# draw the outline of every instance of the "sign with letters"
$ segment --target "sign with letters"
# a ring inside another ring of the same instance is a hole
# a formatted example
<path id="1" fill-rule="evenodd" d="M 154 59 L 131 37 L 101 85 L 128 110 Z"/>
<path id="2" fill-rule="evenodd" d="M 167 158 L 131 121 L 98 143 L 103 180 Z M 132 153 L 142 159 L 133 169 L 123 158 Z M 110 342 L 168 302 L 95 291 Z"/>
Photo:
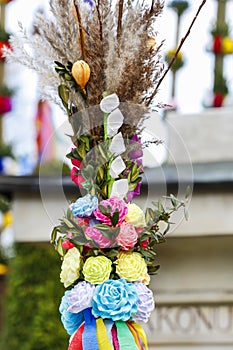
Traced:
<path id="1" fill-rule="evenodd" d="M 233 349 L 233 305 L 192 305 L 172 306 L 157 306 L 145 329 L 147 333 L 150 344 L 206 344 L 217 344 L 221 345 L 228 344 L 228 345 L 232 344 Z"/>

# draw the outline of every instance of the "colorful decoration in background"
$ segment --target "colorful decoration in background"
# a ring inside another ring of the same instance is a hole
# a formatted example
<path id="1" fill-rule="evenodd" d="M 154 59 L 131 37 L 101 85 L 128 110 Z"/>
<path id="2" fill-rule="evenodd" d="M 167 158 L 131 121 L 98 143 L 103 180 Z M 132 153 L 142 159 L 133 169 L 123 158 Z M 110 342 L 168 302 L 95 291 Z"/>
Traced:
<path id="1" fill-rule="evenodd" d="M 1 194 L 0 197 L 0 234 L 8 227 L 12 225 L 13 219 L 11 211 L 11 206 L 9 201 L 5 196 Z M 0 245 L 0 275 L 4 275 L 7 273 L 8 269 L 7 265 L 4 258 L 2 257 L 1 250 L 1 243 Z"/>
<path id="2" fill-rule="evenodd" d="M 5 174 L 6 170 L 4 167 L 4 158 L 9 157 L 14 158 L 12 151 L 12 145 L 5 145 L 3 137 L 3 123 L 2 119 L 6 113 L 9 113 L 12 109 L 12 100 L 13 90 L 8 87 L 6 82 L 5 71 L 5 60 L 4 49 L 11 50 L 11 46 L 9 41 L 10 35 L 5 29 L 5 10 L 6 4 L 10 1 L 0 1 L 0 173 L 1 175 Z"/>
<path id="3" fill-rule="evenodd" d="M 183 67 L 184 63 L 184 60 L 182 52 L 179 52 L 177 55 L 176 59 L 172 65 L 171 67 L 171 71 L 174 73 L 176 73 L 179 69 Z M 177 48 L 170 50 L 166 53 L 165 58 L 166 61 L 169 65 L 175 54 L 177 49 Z"/>
<path id="4" fill-rule="evenodd" d="M 6 4 L 14 0 L 0 0 L 0 4 Z"/>
<path id="5" fill-rule="evenodd" d="M 39 100 L 37 106 L 37 110 L 35 118 L 36 128 L 36 141 L 38 156 L 38 161 L 39 163 L 42 159 L 43 156 L 43 162 L 51 161 L 53 159 L 54 155 L 54 143 L 52 142 L 52 138 L 54 131 L 53 125 L 52 122 L 52 110 L 50 105 L 48 101 L 46 100 Z"/>
<path id="6" fill-rule="evenodd" d="M 10 34 L 8 32 L 7 33 L 3 27 L 0 27 L 0 60 L 3 60 L 4 62 L 5 59 L 3 51 L 4 47 L 8 48 L 9 50 L 11 47 L 11 46 L 9 42 Z"/>
<path id="7" fill-rule="evenodd" d="M 175 101 L 176 87 L 176 79 L 177 71 L 181 69 L 183 66 L 185 62 L 183 55 L 181 51 L 177 51 L 179 42 L 180 28 L 181 18 L 186 10 L 189 8 L 189 2 L 184 0 L 172 0 L 168 5 L 169 9 L 170 8 L 176 13 L 177 17 L 176 31 L 175 44 L 175 48 L 172 49 L 167 52 L 165 56 L 165 61 L 167 62 L 168 66 L 171 64 L 170 70 L 172 74 L 171 100 L 170 107 L 165 110 L 175 110 L 177 109 L 177 105 Z M 173 60 L 173 59 L 175 55 L 175 60 Z"/>
<path id="8" fill-rule="evenodd" d="M 208 51 L 213 53 L 215 61 L 214 68 L 214 73 L 213 92 L 212 103 L 209 107 L 222 107 L 225 99 L 229 92 L 228 89 L 227 79 L 224 75 L 224 58 L 228 55 L 233 54 L 233 40 L 230 35 L 230 30 L 225 18 L 227 0 L 223 1 L 218 1 L 217 14 L 216 22 L 214 26 L 211 31 L 212 38 L 212 42 L 209 46 Z"/>
<path id="9" fill-rule="evenodd" d="M 13 90 L 9 89 L 7 86 L 3 85 L 1 86 L 0 84 L 0 115 L 6 114 L 12 110 L 12 100 Z"/>
<path id="10" fill-rule="evenodd" d="M 66 113 L 73 130 L 71 151 L 66 155 L 72 162 L 71 177 L 80 193 L 69 205 L 64 216 L 52 231 L 51 242 L 61 258 L 60 279 L 66 290 L 60 304 L 61 321 L 70 337 L 69 350 L 120 349 L 148 349 L 147 339 L 140 322 L 147 322 L 154 308 L 154 296 L 149 286 L 151 275 L 156 274 L 159 267 L 156 256 L 156 245 L 164 241 L 171 224 L 171 215 L 176 211 L 183 208 L 185 218 L 187 215 L 185 204 L 189 194 L 188 189 L 184 201 L 180 201 L 173 195 L 167 196 L 154 202 L 144 211 L 134 203 L 134 198 L 139 195 L 144 170 L 142 162 L 143 150 L 148 142 L 143 143 L 141 137 L 144 119 L 148 117 L 151 107 L 159 107 L 156 103 L 156 93 L 164 75 L 160 52 L 162 44 L 156 42 L 155 21 L 162 11 L 164 2 L 159 1 L 139 2 L 118 0 L 120 1 L 50 0 L 52 16 L 37 15 L 35 23 L 38 32 L 32 36 L 20 27 L 21 33 L 11 36 L 11 43 L 13 50 L 8 51 L 6 58 L 18 61 L 36 71 L 40 78 L 42 98 L 51 99 L 60 105 Z M 22 50 L 22 33 L 26 44 Z M 205 1 L 201 2 L 196 18 Z M 194 23 L 194 18 L 186 37 Z"/>

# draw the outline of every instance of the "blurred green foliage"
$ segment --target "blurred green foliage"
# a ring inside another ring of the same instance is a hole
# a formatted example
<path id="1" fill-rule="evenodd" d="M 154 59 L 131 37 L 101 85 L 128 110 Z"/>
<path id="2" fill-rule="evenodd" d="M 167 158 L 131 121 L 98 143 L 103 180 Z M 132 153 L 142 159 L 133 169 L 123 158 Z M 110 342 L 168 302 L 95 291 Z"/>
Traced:
<path id="1" fill-rule="evenodd" d="M 3 301 L 4 309 L 4 319 L 3 330 L 0 339 L 0 349 L 16 350 L 65 350 L 68 346 L 68 336 L 62 325 L 60 318 L 59 309 L 60 302 L 64 292 L 63 286 L 59 280 L 60 267 L 58 255 L 48 243 L 16 243 L 15 248 L 15 256 L 9 263 L 9 273 L 7 277 L 7 291 Z"/>

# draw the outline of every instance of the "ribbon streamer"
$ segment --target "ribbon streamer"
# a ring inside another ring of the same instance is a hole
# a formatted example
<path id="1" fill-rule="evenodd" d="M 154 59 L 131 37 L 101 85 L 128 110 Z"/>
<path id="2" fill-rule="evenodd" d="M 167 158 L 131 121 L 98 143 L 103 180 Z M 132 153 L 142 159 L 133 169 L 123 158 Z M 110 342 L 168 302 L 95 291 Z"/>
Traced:
<path id="1" fill-rule="evenodd" d="M 82 343 L 82 336 L 84 329 L 84 324 L 82 324 L 75 333 L 69 345 L 68 350 L 75 350 L 80 349 L 78 350 L 83 350 Z"/>
<path id="2" fill-rule="evenodd" d="M 138 350 L 138 348 L 135 342 L 134 338 L 127 325 L 126 322 L 122 321 L 116 321 L 115 323 L 117 330 L 117 335 L 120 348 L 120 349 L 125 350 Z"/>
<path id="3" fill-rule="evenodd" d="M 131 332 L 135 340 L 135 342 L 140 350 L 144 350 L 142 346 L 142 344 L 140 340 L 139 335 L 137 331 L 133 326 L 131 323 L 132 322 L 127 322 L 127 325 Z"/>
<path id="4" fill-rule="evenodd" d="M 98 318 L 96 321 L 96 330 L 97 338 L 98 342 L 99 350 L 113 350 L 113 348 L 109 340 L 106 328 L 104 322 L 102 318 Z"/>
<path id="5" fill-rule="evenodd" d="M 83 344 L 83 350 L 99 350 L 98 344 L 96 336 L 96 320 L 92 314 L 91 312 L 91 308 L 88 308 L 83 311 L 84 313 L 84 317 L 85 323 L 84 330 L 82 338 Z"/>
<path id="6" fill-rule="evenodd" d="M 144 344 L 145 348 L 145 350 L 148 350 L 148 346 L 147 339 L 145 332 L 142 326 L 134 322 L 131 322 L 131 324 L 136 330 L 138 334 L 142 340 Z"/>
<path id="7" fill-rule="evenodd" d="M 112 328 L 112 337 L 114 348 L 114 350 L 120 350 L 117 336 L 117 330 L 115 324 L 114 324 Z"/>

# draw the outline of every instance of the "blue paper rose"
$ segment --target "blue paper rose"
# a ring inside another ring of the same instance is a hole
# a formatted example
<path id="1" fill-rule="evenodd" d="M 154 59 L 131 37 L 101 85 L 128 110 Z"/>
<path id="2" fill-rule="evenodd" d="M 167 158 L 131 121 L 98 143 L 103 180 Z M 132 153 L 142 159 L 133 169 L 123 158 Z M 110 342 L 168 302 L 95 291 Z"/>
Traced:
<path id="1" fill-rule="evenodd" d="M 72 210 L 74 216 L 81 217 L 90 217 L 94 211 L 98 206 L 98 201 L 97 197 L 88 194 L 83 197 L 77 199 L 75 203 L 73 203 L 70 205 L 70 209 Z"/>
<path id="2" fill-rule="evenodd" d="M 84 319 L 83 312 L 76 313 L 72 313 L 67 311 L 70 305 L 69 305 L 68 301 L 68 297 L 70 293 L 70 291 L 66 291 L 63 297 L 62 298 L 59 310 L 61 314 L 61 320 L 63 324 L 64 327 L 69 335 L 72 335 L 80 326 L 83 323 Z"/>
<path id="3" fill-rule="evenodd" d="M 125 321 L 129 320 L 131 316 L 137 312 L 138 297 L 135 285 L 132 283 L 128 283 L 123 279 L 116 280 L 108 280 L 102 284 L 97 286 L 94 293 L 92 303 L 92 312 L 95 317 L 100 317 L 104 319 L 111 319 L 114 321 L 120 320 Z"/>

